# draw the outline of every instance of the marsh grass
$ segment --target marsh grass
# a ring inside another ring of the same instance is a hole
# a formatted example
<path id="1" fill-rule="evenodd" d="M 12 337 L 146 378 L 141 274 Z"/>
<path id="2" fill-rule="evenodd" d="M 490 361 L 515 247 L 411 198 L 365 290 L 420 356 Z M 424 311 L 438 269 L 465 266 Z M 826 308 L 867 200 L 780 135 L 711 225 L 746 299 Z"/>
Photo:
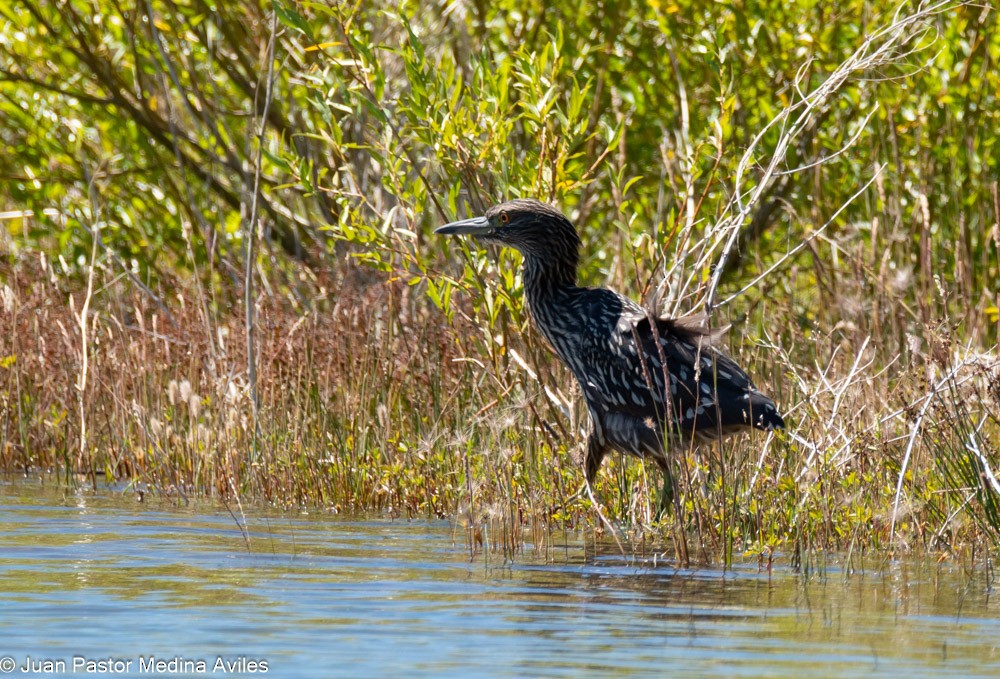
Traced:
<path id="1" fill-rule="evenodd" d="M 680 521 L 695 561 L 724 561 L 782 551 L 871 550 L 925 549 L 949 552 L 994 544 L 998 537 L 997 444 L 1000 439 L 1000 368 L 994 356 L 966 351 L 938 335 L 937 350 L 903 355 L 869 341 L 818 346 L 789 331 L 754 344 L 734 331 L 730 348 L 787 410 L 788 434 L 750 436 L 715 447 L 672 451 L 680 463 L 681 517 L 657 517 L 658 473 L 652 465 L 614 455 L 597 482 L 603 512 L 615 528 L 612 537 L 587 500 L 566 501 L 581 484 L 580 448 L 585 420 L 567 373 L 544 357 L 542 365 L 573 410 L 561 423 L 546 418 L 544 386 L 516 364 L 505 373 L 474 357 L 466 340 L 478 332 L 458 303 L 450 321 L 418 290 L 397 281 L 374 285 L 363 267 L 315 295 L 305 313 L 275 298 L 261 297 L 259 319 L 260 458 L 254 463 L 248 453 L 254 443 L 240 308 L 221 305 L 205 316 L 181 281 L 171 288 L 169 322 L 153 303 L 104 271 L 88 317 L 90 378 L 82 402 L 87 425 L 86 448 L 79 453 L 78 377 L 81 361 L 80 335 L 72 330 L 82 282 L 59 273 L 43 258 L 12 258 L 5 267 L 4 337 L 0 339 L 3 471 L 97 485 L 110 481 L 184 500 L 194 495 L 350 513 L 375 512 L 394 517 L 453 518 L 471 547 L 514 558 L 528 545 L 543 549 L 549 529 L 591 530 L 597 539 L 614 537 L 629 554 L 671 554 L 674 520 Z M 796 328 L 775 304 L 771 306 L 772 327 Z"/>
<path id="2" fill-rule="evenodd" d="M 147 3 L 143 20 L 99 0 L 46 4 L 29 1 L 11 10 L 25 38 L 0 43 L 0 133 L 17 154 L 5 172 L 0 293 L 0 463 L 4 472 L 95 484 L 110 480 L 183 500 L 195 494 L 280 506 L 454 519 L 471 548 L 514 559 L 527 546 L 545 548 L 551 528 L 580 530 L 636 554 L 674 554 L 683 536 L 691 559 L 724 562 L 791 551 L 804 566 L 827 551 L 994 550 L 1000 537 L 1000 376 L 996 347 L 1000 331 L 1000 204 L 996 173 L 999 35 L 994 11 L 960 3 L 923 3 L 920 23 L 867 71 L 827 80 L 901 9 L 884 3 L 842 2 L 837 14 L 784 2 L 648 4 L 626 13 L 555 0 L 538 9 L 515 2 L 426 4 L 277 2 L 221 5 L 206 14 L 199 3 Z M 586 415 L 575 383 L 528 325 L 516 255 L 433 238 L 431 227 L 515 195 L 549 199 L 573 218 L 584 241 L 582 284 L 607 286 L 682 313 L 697 309 L 718 281 L 716 324 L 734 323 L 728 349 L 781 408 L 790 426 L 784 434 L 747 436 L 713 448 L 677 448 L 680 511 L 657 516 L 658 472 L 650 465 L 612 455 L 598 477 L 599 510 L 578 495 Z M 815 113 L 788 144 L 782 114 L 804 108 Z M 257 100 L 260 74 L 272 74 L 270 107 Z M 748 195 L 759 195 L 756 212 L 727 220 Z M 255 318 L 255 356 L 247 357 L 246 318 Z M 99 40 L 82 16 L 108 16 Z"/>

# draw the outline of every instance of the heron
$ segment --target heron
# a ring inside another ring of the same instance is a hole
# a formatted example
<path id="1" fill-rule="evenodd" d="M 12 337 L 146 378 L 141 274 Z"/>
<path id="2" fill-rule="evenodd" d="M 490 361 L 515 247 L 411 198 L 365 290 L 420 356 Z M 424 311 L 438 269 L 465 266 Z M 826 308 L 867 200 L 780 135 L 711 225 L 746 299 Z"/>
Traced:
<path id="1" fill-rule="evenodd" d="M 536 328 L 578 381 L 591 421 L 584 459 L 585 483 L 592 488 L 605 456 L 612 451 L 654 460 L 664 475 L 663 501 L 665 505 L 674 496 L 667 447 L 717 441 L 750 429 L 769 431 L 785 427 L 774 401 L 757 389 L 749 376 L 719 345 L 720 332 L 709 330 L 698 316 L 671 318 L 652 312 L 611 289 L 582 287 L 576 285 L 582 242 L 572 222 L 555 207 L 532 199 L 515 199 L 493 206 L 481 216 L 450 223 L 435 229 L 438 235 L 469 235 L 479 242 L 517 249 L 523 257 L 522 281 L 529 314 Z"/>

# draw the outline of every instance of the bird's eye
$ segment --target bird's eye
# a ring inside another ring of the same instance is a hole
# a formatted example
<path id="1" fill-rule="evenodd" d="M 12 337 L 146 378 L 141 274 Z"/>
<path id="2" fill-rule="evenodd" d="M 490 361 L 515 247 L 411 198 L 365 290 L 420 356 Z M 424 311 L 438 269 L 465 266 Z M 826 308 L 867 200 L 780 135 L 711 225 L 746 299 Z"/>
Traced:
<path id="1" fill-rule="evenodd" d="M 505 212 L 501 212 L 499 216 L 500 222 L 505 225 L 509 223 L 510 219 L 509 215 Z"/>

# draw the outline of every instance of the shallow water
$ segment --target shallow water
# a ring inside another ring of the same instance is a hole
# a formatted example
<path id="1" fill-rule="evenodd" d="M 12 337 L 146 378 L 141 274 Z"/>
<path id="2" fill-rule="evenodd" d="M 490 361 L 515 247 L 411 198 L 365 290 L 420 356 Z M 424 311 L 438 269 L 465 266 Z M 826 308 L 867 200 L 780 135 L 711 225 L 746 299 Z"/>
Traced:
<path id="1" fill-rule="evenodd" d="M 479 555 L 471 561 L 463 538 L 447 522 L 355 520 L 326 516 L 248 515 L 249 547 L 232 515 L 211 506 L 179 508 L 163 501 L 140 503 L 111 493 L 59 492 L 21 483 L 0 485 L 0 673 L 13 658 L 13 676 L 137 676 L 256 676 L 250 661 L 266 663 L 267 675 L 280 677 L 467 676 L 509 677 L 638 675 L 675 676 L 942 676 L 997 676 L 1000 672 L 1000 604 L 980 574 L 926 560 L 903 562 L 848 576 L 836 566 L 807 578 L 779 566 L 771 575 L 757 572 L 756 563 L 731 570 L 677 571 L 668 565 L 629 564 L 613 553 L 599 557 L 573 542 L 535 558 L 528 554 L 505 566 Z M 171 664 L 150 672 L 150 658 Z M 220 658 L 245 672 L 226 672 Z"/>

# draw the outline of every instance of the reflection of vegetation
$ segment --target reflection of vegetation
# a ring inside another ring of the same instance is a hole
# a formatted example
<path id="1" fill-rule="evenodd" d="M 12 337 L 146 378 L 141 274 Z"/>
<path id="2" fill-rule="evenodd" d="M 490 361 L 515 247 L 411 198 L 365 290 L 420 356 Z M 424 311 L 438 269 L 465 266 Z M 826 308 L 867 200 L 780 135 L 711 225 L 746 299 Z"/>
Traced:
<path id="1" fill-rule="evenodd" d="M 158 523 L 141 517 L 107 522 L 113 511 L 110 507 L 66 510 L 40 509 L 33 504 L 20 509 L 10 510 L 4 528 L 5 557 L 0 560 L 0 586 L 14 598 L 41 595 L 64 595 L 69 592 L 96 590 L 128 601 L 154 596 L 165 605 L 182 606 L 269 605 L 269 600 L 246 590 L 246 584 L 257 576 L 258 569 L 251 563 L 241 567 L 218 568 L 216 552 L 220 549 L 229 556 L 246 549 L 240 535 L 226 537 L 230 527 L 214 522 L 206 526 L 195 518 Z M 210 559 L 211 563 L 195 563 L 200 556 Z M 178 561 L 178 548 L 187 555 Z"/>
<path id="2" fill-rule="evenodd" d="M 176 564 L 169 566 L 125 566 L 113 560 L 106 562 L 72 562 L 73 570 L 48 571 L 44 579 L 40 581 L 37 564 L 25 569 L 18 569 L 16 565 L 5 570 L 1 581 L 10 596 L 46 594 L 58 596 L 71 592 L 95 589 L 125 600 L 145 600 L 154 592 L 157 600 L 171 606 L 263 606 L 269 603 L 265 597 L 248 593 L 245 586 L 248 580 L 258 575 L 254 568 L 248 568 L 243 571 L 214 567 L 208 568 L 193 568 L 188 564 Z"/>
<path id="3" fill-rule="evenodd" d="M 228 517 L 200 508 L 164 512 L 100 499 L 100 507 L 54 509 L 27 492 L 23 508 L 12 508 L 6 497 L 2 535 L 29 533 L 48 535 L 34 544 L 9 547 L 0 558 L 0 586 L 5 593 L 7 638 L 28 646 L 39 637 L 57 648 L 101 646 L 112 632 L 116 643 L 143 653 L 173 642 L 173 651 L 214 644 L 235 634 L 236 642 L 297 657 L 319 638 L 338 653 L 339 668 L 394 641 L 397 659 L 418 667 L 410 653 L 433 665 L 433 673 L 476 662 L 496 663 L 497 654 L 477 653 L 485 648 L 513 650 L 503 667 L 512 672 L 553 667 L 647 673 L 666 667 L 683 674 L 704 674 L 704 667 L 738 660 L 741 672 L 767 667 L 760 674 L 796 674 L 831 667 L 849 676 L 866 673 L 878 657 L 879 668 L 940 666 L 954 674 L 976 674 L 995 659 L 996 604 L 983 573 L 931 558 L 877 559 L 848 573 L 832 560 L 818 578 L 793 574 L 781 564 L 770 575 L 747 563 L 728 570 L 681 571 L 613 553 L 595 557 L 590 536 L 565 536 L 565 548 L 490 568 L 482 556 L 472 562 L 451 540 L 447 526 L 415 522 L 344 522 L 337 518 L 247 517 L 254 553 L 247 554 Z M 118 541 L 77 544 L 73 541 L 101 536 Z"/>
<path id="4" fill-rule="evenodd" d="M 669 303 L 685 311 L 702 298 L 711 259 L 694 264 L 729 199 L 741 154 L 768 121 L 814 87 L 893 14 L 889 3 L 841 2 L 836 12 L 806 3 L 566 3 L 273 3 L 143 2 L 130 9 L 100 0 L 0 7 L 0 139 L 12 152 L 0 156 L 6 259 L 0 270 L 0 454 L 6 467 L 100 471 L 170 489 L 249 494 L 273 502 L 475 517 L 500 530 L 473 540 L 515 550 L 531 520 L 592 521 L 583 504 L 561 505 L 580 481 L 574 456 L 583 422 L 569 380 L 527 328 L 513 259 L 469 251 L 459 272 L 427 228 L 506 196 L 533 195 L 556 202 L 574 217 L 586 242 L 584 277 L 639 296 L 664 279 Z M 710 557 L 737 549 L 889 546 L 891 530 L 907 546 L 952 547 L 997 537 L 1000 391 L 996 357 L 1000 230 L 997 166 L 1000 38 L 995 12 L 977 6 L 945 7 L 890 65 L 847 82 L 791 147 L 786 166 L 810 169 L 777 177 L 745 224 L 737 254 L 725 262 L 720 298 L 736 292 L 802 242 L 804 247 L 719 313 L 739 322 L 732 349 L 788 411 L 792 437 L 727 444 L 722 451 L 684 451 L 684 524 Z M 639 530 L 653 526 L 645 468 L 617 459 L 601 480 L 621 487 L 609 512 Z M 250 268 L 256 282 L 259 424 L 252 416 L 244 316 L 230 308 L 243 294 L 247 234 L 263 245 Z M 265 56 L 275 27 L 274 100 L 265 106 Z M 883 171 L 821 234 L 816 232 L 876 171 Z M 764 136 L 755 165 L 765 165 L 779 130 Z M 259 170 L 258 223 L 248 223 Z M 95 276 L 91 306 L 83 304 L 89 272 Z"/>

